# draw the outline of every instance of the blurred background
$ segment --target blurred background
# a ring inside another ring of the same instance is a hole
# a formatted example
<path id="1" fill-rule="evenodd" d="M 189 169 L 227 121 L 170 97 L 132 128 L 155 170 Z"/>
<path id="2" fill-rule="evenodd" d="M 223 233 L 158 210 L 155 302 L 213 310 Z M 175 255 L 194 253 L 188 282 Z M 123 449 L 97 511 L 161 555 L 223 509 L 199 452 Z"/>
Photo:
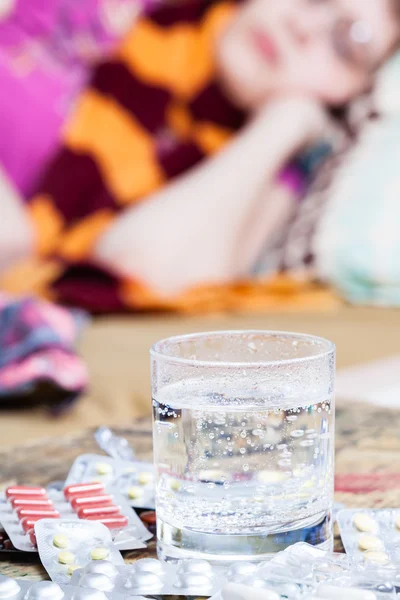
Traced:
<path id="1" fill-rule="evenodd" d="M 398 350 L 400 281 L 400 0 L 187 0 L 0 0 L 0 446 L 104 424 L 126 425 L 131 419 L 151 414 L 148 348 L 157 340 L 175 334 L 218 329 L 276 329 L 306 332 L 328 337 L 338 345 L 338 367 L 348 367 L 395 355 Z M 397 361 L 387 370 L 377 368 L 377 377 L 393 379 L 390 399 L 400 396 Z M 350 396 L 362 388 L 363 372 L 353 372 Z"/>

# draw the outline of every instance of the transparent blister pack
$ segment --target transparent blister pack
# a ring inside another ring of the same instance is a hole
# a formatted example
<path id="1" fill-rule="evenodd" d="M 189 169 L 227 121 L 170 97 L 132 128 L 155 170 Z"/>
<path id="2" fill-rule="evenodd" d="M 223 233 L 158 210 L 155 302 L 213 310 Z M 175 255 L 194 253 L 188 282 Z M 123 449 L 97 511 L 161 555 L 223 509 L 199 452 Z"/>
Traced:
<path id="1" fill-rule="evenodd" d="M 80 483 L 101 482 L 105 486 L 107 490 L 117 490 L 123 497 L 127 499 L 131 506 L 138 508 L 153 509 L 155 505 L 154 494 L 155 496 L 154 468 L 153 464 L 148 462 L 134 460 L 132 461 L 125 461 L 101 455 L 91 454 L 85 454 L 78 457 L 74 462 L 67 477 L 66 485 Z"/>
<path id="2" fill-rule="evenodd" d="M 6 600 L 123 600 L 123 597 L 115 594 L 107 594 L 101 591 L 92 588 L 76 587 L 69 585 L 61 585 L 51 581 L 42 581 L 36 582 L 25 579 L 14 579 L 0 574 L 0 598 Z M 142 597 L 132 597 L 131 600 L 146 600 Z"/>
<path id="3" fill-rule="evenodd" d="M 322 599 L 331 600 L 389 600 L 396 597 L 395 586 L 389 582 L 381 581 L 383 582 L 374 581 L 369 578 L 365 578 L 354 572 L 342 579 L 338 579 L 331 582 L 321 583 L 315 588 L 315 596 Z"/>
<path id="4" fill-rule="evenodd" d="M 345 600 L 389 600 L 396 596 L 396 589 L 393 584 L 383 581 L 374 581 L 353 570 L 341 578 L 336 578 L 318 583 L 314 578 L 306 583 L 291 579 L 291 574 L 287 574 L 290 583 L 283 581 L 275 581 L 268 577 L 245 581 L 241 583 L 230 582 L 225 584 L 222 589 L 213 596 L 210 600 Z"/>
<path id="5" fill-rule="evenodd" d="M 346 509 L 339 512 L 337 518 L 341 536 L 346 552 L 352 563 L 369 571 L 398 571 L 400 567 L 400 509 L 381 509 L 377 510 L 357 509 Z"/>
<path id="6" fill-rule="evenodd" d="M 135 460 L 135 454 L 134 450 L 130 445 L 127 439 L 116 434 L 109 428 L 105 426 L 101 426 L 95 431 L 94 436 L 96 441 L 101 449 L 108 455 L 113 458 L 127 461 L 131 461 Z"/>
<path id="7" fill-rule="evenodd" d="M 99 589 L 116 592 L 130 598 L 137 595 L 171 595 L 210 596 L 223 586 L 225 580 L 225 576 L 222 570 L 214 567 L 205 560 L 197 560 L 181 561 L 175 564 L 161 562 L 156 559 L 149 558 L 139 560 L 123 567 L 117 567 L 106 561 L 101 565 L 91 564 L 84 569 L 75 571 L 70 582 L 75 586 L 90 585 Z"/>
<path id="8" fill-rule="evenodd" d="M 119 567 L 106 562 L 88 565 L 85 569 L 74 571 L 71 582 L 75 585 L 88 584 L 92 579 L 95 586 L 97 582 L 128 597 L 135 594 L 152 595 L 162 595 L 209 596 L 221 589 L 228 582 L 238 583 L 258 589 L 271 591 L 295 599 L 313 591 L 312 567 L 300 566 L 300 562 L 304 561 L 305 553 L 304 551 L 298 564 L 289 564 L 284 561 L 240 562 L 229 565 L 214 565 L 202 559 L 181 560 L 174 564 L 162 562 L 155 559 L 141 559 L 130 565 Z M 111 582 L 107 582 L 107 577 Z"/>
<path id="9" fill-rule="evenodd" d="M 85 567 L 92 562 L 108 561 L 113 565 L 124 565 L 123 557 L 112 541 L 112 537 L 109 529 L 100 523 L 81 520 L 39 520 L 34 526 L 37 546 L 42 564 L 52 580 L 57 583 L 68 584 L 73 573 L 77 569 Z"/>
<path id="10" fill-rule="evenodd" d="M 144 542 L 152 537 L 152 535 L 126 500 L 118 494 L 106 494 L 102 484 L 90 484 L 83 486 L 70 486 L 61 491 L 30 486 L 15 486 L 7 488 L 6 493 L 0 496 L 0 521 L 15 548 L 28 552 L 36 552 L 36 543 L 34 535 L 34 524 L 42 519 L 79 519 L 99 522 L 105 525 L 111 530 L 114 543 L 122 550 L 131 550 L 146 547 Z"/>

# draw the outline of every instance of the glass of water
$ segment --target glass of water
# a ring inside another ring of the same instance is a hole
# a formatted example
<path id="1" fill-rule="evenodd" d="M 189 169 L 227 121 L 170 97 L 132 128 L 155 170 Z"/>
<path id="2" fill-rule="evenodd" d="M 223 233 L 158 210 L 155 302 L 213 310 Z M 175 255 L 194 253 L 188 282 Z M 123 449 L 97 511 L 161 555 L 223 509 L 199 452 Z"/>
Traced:
<path id="1" fill-rule="evenodd" d="M 264 559 L 294 543 L 304 541 L 329 550 L 333 541 L 331 515 L 333 496 L 334 452 L 334 396 L 335 346 L 325 339 L 302 334 L 265 331 L 226 331 L 173 337 L 156 343 L 151 350 L 154 458 L 156 471 L 156 497 L 158 554 L 164 560 L 190 557 L 221 561 Z"/>

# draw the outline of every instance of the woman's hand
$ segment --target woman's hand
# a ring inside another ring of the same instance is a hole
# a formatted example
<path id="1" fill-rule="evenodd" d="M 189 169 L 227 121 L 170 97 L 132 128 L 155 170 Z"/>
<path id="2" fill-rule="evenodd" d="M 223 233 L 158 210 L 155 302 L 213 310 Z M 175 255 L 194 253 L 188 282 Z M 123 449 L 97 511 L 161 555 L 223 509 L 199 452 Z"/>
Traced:
<path id="1" fill-rule="evenodd" d="M 267 103 L 255 117 L 254 122 L 269 129 L 271 120 L 278 124 L 280 132 L 279 138 L 286 142 L 292 139 L 292 152 L 298 151 L 302 148 L 329 136 L 331 130 L 329 118 L 326 111 L 321 103 L 311 97 L 305 96 L 283 96 Z"/>

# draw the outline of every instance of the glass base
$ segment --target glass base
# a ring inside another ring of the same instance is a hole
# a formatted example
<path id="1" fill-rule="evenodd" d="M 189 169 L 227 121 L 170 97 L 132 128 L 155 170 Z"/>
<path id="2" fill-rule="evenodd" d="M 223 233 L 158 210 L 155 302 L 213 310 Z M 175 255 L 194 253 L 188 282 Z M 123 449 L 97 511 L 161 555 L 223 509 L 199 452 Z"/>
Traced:
<path id="1" fill-rule="evenodd" d="M 269 534 L 262 532 L 249 535 L 243 534 L 236 535 L 232 534 L 206 533 L 176 527 L 157 519 L 157 551 L 159 559 L 165 561 L 174 561 L 182 559 L 204 559 L 216 563 L 231 563 L 237 561 L 258 561 L 269 560 L 273 555 L 298 542 L 305 542 L 327 551 L 333 551 L 333 538 L 331 514 L 327 513 L 310 519 L 304 520 L 300 523 L 300 527 L 286 531 L 281 531 Z"/>

